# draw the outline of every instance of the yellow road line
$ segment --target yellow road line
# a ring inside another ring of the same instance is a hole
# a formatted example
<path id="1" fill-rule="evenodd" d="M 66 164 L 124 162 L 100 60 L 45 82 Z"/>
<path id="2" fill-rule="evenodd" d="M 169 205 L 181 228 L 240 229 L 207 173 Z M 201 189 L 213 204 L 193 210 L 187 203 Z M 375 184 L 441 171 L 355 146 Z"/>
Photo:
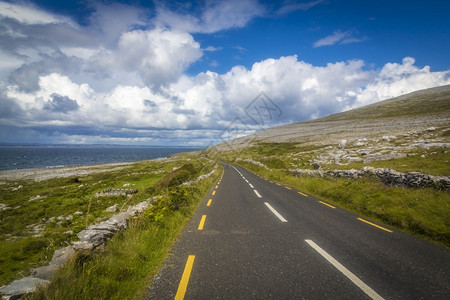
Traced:
<path id="1" fill-rule="evenodd" d="M 293 189 L 287 186 L 285 186 L 286 189 L 291 190 Z"/>
<path id="2" fill-rule="evenodd" d="M 216 188 L 217 190 L 218 186 L 217 184 L 215 188 Z"/>
<path id="3" fill-rule="evenodd" d="M 207 206 L 210 206 L 212 201 L 212 199 L 209 199 L 208 204 L 207 202 Z"/>
<path id="4" fill-rule="evenodd" d="M 189 255 L 182 276 L 175 298 L 175 300 L 183 300 L 187 289 L 187 287 L 195 258 L 195 255 Z"/>
<path id="5" fill-rule="evenodd" d="M 198 228 L 198 230 L 203 230 L 204 224 L 206 219 L 206 215 L 203 215 L 200 221 Z"/>
<path id="6" fill-rule="evenodd" d="M 215 189 L 212 193 L 212 195 L 215 195 L 216 192 Z"/>
<path id="7" fill-rule="evenodd" d="M 337 208 L 329 204 L 319 200 L 318 202 L 322 204 L 332 208 L 334 209 Z"/>
<path id="8" fill-rule="evenodd" d="M 297 193 L 306 197 L 308 196 L 308 195 L 301 192 L 299 192 Z"/>
<path id="9" fill-rule="evenodd" d="M 273 181 L 270 181 L 270 183 L 273 183 Z"/>
<path id="10" fill-rule="evenodd" d="M 368 221 L 361 218 L 356 218 L 359 220 L 373 226 L 388 232 L 393 232 L 393 231 L 386 228 L 382 227 L 378 225 Z"/>

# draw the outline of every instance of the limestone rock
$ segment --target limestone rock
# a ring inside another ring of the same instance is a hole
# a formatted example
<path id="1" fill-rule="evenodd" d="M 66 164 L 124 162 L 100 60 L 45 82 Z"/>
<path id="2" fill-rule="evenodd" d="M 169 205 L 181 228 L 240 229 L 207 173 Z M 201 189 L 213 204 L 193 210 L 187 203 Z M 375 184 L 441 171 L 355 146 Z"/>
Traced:
<path id="1" fill-rule="evenodd" d="M 46 265 L 48 266 L 44 266 L 36 268 L 31 269 L 31 275 L 35 278 L 43 279 L 46 280 L 50 280 L 51 278 L 56 272 L 59 269 L 60 265 Z"/>
<path id="2" fill-rule="evenodd" d="M 0 288 L 0 295 L 8 297 L 9 295 L 9 299 L 20 299 L 20 297 L 26 294 L 32 293 L 36 290 L 38 286 L 43 286 L 48 285 L 49 281 L 37 278 L 30 277 L 26 277 L 21 279 L 17 280 L 6 286 Z"/>
<path id="3" fill-rule="evenodd" d="M 66 264 L 66 263 L 75 252 L 72 246 L 69 246 L 62 248 L 55 251 L 51 260 L 50 265 L 62 265 Z"/>
<path id="4" fill-rule="evenodd" d="M 339 148 L 343 149 L 344 148 L 345 148 L 348 142 L 346 139 L 341 139 L 343 140 L 340 140 L 338 144 Z"/>
<path id="5" fill-rule="evenodd" d="M 106 212 L 117 212 L 118 210 L 118 205 L 116 204 L 112 206 L 111 206 L 107 208 L 106 207 Z"/>

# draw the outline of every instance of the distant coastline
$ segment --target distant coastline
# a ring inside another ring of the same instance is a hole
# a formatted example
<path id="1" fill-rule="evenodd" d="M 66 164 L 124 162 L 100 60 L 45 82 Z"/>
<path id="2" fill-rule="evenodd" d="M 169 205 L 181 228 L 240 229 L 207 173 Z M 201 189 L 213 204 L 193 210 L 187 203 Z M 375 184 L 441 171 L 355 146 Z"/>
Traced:
<path id="1" fill-rule="evenodd" d="M 201 147 L 177 146 L 144 146 L 112 145 L 46 145 L 26 144 L 16 145 L 2 144 L 0 147 L 0 171 L 7 171 L 27 169 L 45 169 L 63 167 L 91 165 L 130 162 L 134 162 L 166 157 L 178 153 L 194 151 L 204 149 Z"/>

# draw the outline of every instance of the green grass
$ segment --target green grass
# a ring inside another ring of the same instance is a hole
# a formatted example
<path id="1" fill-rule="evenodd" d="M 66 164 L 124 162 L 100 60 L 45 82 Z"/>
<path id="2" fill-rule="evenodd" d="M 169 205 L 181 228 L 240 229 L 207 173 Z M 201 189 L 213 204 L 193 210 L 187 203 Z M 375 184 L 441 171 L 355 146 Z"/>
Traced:
<path id="1" fill-rule="evenodd" d="M 107 207 L 117 204 L 125 209 L 150 197 L 148 190 L 167 174 L 186 163 L 185 156 L 181 156 L 173 160 L 164 162 L 152 161 L 135 163 L 124 169 L 67 178 L 56 178 L 38 182 L 27 180 L 6 182 L 0 186 L 0 202 L 11 208 L 0 212 L 0 285 L 4 285 L 16 279 L 26 276 L 31 268 L 45 264 L 49 262 L 55 249 L 65 246 L 69 241 L 77 239 L 76 234 L 88 226 L 107 218 L 114 214 L 104 211 Z M 131 198 L 126 196 L 110 196 L 94 197 L 95 193 L 108 188 L 130 188 L 138 189 L 138 193 L 133 194 Z M 44 229 L 38 235 L 30 231 L 32 225 L 38 225 Z M 38 195 L 42 197 L 32 201 L 28 200 Z M 12 190 L 20 185 L 24 186 L 20 190 Z M 65 219 L 70 215 L 72 219 Z M 65 218 L 58 221 L 58 217 Z M 129 183 L 128 187 L 123 186 Z"/>
<path id="2" fill-rule="evenodd" d="M 305 192 L 363 216 L 395 227 L 399 229 L 419 236 L 444 246 L 450 249 L 450 193 L 429 188 L 419 189 L 411 189 L 386 186 L 378 180 L 373 178 L 352 179 L 332 178 L 312 178 L 308 176 L 295 177 L 289 174 L 284 170 L 267 170 L 246 162 L 238 161 L 236 163 L 272 180 L 286 184 L 301 191 Z"/>
<path id="3" fill-rule="evenodd" d="M 202 181 L 195 186 L 182 187 L 174 185 L 160 190 L 163 194 L 159 201 L 133 222 L 129 228 L 120 232 L 109 241 L 102 252 L 81 252 L 55 276 L 48 287 L 41 289 L 30 297 L 33 299 L 142 299 L 153 278 L 184 226 L 219 175 L 219 171 L 216 171 L 214 176 Z M 199 165 L 196 165 L 195 170 L 189 169 L 195 174 L 199 169 Z M 209 172 L 213 165 L 209 164 Z"/>

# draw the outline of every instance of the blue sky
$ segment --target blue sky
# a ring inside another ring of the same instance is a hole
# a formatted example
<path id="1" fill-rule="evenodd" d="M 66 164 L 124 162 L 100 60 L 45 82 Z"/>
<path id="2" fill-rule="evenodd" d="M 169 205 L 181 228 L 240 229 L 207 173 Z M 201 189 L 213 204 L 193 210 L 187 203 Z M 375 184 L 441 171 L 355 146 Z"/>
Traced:
<path id="1" fill-rule="evenodd" d="M 448 18 L 449 1 L 255 1 L 24 1 L 0 1 L 0 141 L 11 143 L 88 143 L 158 145 L 206 145 L 223 141 L 225 132 L 238 123 L 235 137 L 272 126 L 307 120 L 357 107 L 425 88 L 450 84 L 450 22 Z M 256 122 L 249 111 L 258 107 L 257 103 L 271 106 L 276 114 L 271 115 L 268 109 Z"/>

